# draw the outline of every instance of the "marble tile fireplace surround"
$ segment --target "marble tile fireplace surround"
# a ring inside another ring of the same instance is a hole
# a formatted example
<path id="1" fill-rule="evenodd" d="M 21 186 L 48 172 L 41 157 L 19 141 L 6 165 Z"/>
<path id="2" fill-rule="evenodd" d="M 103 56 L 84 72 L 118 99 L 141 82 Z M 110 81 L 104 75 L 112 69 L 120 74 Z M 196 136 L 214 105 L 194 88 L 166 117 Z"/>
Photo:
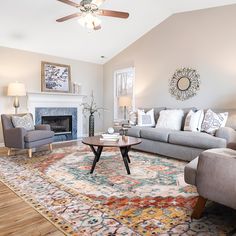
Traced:
<path id="1" fill-rule="evenodd" d="M 70 135 L 65 135 L 65 137 L 69 137 L 69 139 L 76 139 L 84 136 L 83 127 L 83 116 L 81 104 L 85 96 L 81 95 L 70 94 L 54 93 L 27 93 L 27 104 L 29 112 L 33 114 L 35 120 L 35 124 L 41 124 L 45 118 L 49 119 L 54 117 L 57 118 L 71 117 L 70 121 L 71 123 L 71 131 Z M 63 136 L 62 132 L 57 135 Z M 57 136 L 56 140 L 60 140 Z M 69 132 L 66 133 L 69 134 Z"/>

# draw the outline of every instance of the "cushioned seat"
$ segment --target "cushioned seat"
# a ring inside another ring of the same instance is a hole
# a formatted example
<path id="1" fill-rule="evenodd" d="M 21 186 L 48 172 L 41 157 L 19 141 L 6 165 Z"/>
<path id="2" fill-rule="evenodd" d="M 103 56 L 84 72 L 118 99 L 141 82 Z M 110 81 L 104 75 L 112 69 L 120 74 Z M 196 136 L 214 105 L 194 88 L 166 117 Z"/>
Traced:
<path id="1" fill-rule="evenodd" d="M 25 136 L 24 138 L 25 142 L 33 142 L 38 141 L 44 139 L 52 138 L 54 136 L 54 132 L 53 131 L 39 130 L 32 130 L 34 131 L 29 131 Z"/>
<path id="2" fill-rule="evenodd" d="M 163 142 L 168 142 L 168 138 L 170 133 L 174 131 L 173 130 L 165 128 L 142 128 L 140 132 L 140 137 L 146 139 L 158 141 Z"/>
<path id="3" fill-rule="evenodd" d="M 215 137 L 206 133 L 194 132 L 179 131 L 175 131 L 169 134 L 169 143 L 174 144 L 204 149 L 219 148 L 225 148 L 227 145 L 226 139 Z"/>
<path id="4" fill-rule="evenodd" d="M 184 171 L 185 182 L 192 185 L 196 185 L 196 181 L 197 169 L 198 161 L 199 157 L 197 157 L 186 165 Z"/>
<path id="5" fill-rule="evenodd" d="M 128 128 L 128 133 L 127 134 L 128 136 L 140 138 L 140 132 L 142 128 L 143 127 L 136 126 L 132 126 L 134 127 Z"/>
<path id="6" fill-rule="evenodd" d="M 12 119 L 12 115 L 10 115 L 2 114 L 1 116 L 3 131 L 4 139 L 4 143 L 5 145 L 8 149 L 8 157 L 12 151 L 10 150 L 14 148 L 19 149 L 28 149 L 28 153 L 29 157 L 32 157 L 32 149 L 35 148 L 45 145 L 49 145 L 50 150 L 52 150 L 52 145 L 54 136 L 54 132 L 51 131 L 50 125 L 46 124 L 35 125 L 34 127 L 29 127 L 31 128 L 29 129 L 23 124 L 24 122 L 29 123 L 33 122 L 33 118 L 32 114 L 21 114 L 13 115 L 18 117 L 18 119 L 14 118 L 16 123 L 17 120 L 21 122 L 22 124 L 17 125 L 17 127 L 14 126 Z M 33 128 L 35 128 L 35 130 L 30 130 Z"/>
<path id="7" fill-rule="evenodd" d="M 224 205 L 236 209 L 236 183 L 235 185 L 236 173 L 235 171 L 236 167 L 236 151 L 228 148 L 219 148 L 207 150 L 201 153 L 198 158 L 195 159 L 186 165 L 184 172 L 185 182 L 192 185 L 196 186 L 199 197 L 194 210 L 192 214 L 192 218 L 200 218 L 203 212 L 207 199 Z"/>

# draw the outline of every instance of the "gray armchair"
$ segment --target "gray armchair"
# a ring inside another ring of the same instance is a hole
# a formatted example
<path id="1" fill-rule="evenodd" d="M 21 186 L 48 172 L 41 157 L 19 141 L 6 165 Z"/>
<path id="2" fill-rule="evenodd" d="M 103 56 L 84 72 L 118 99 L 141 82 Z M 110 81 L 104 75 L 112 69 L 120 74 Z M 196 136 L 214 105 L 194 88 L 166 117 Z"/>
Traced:
<path id="1" fill-rule="evenodd" d="M 194 210 L 192 214 L 192 218 L 200 219 L 205 206 L 207 199 L 224 205 L 232 208 L 236 210 L 236 151 L 231 149 L 235 149 L 236 145 L 231 143 L 229 146 L 231 148 L 212 149 L 202 152 L 199 157 L 195 159 L 185 166 L 185 182 L 192 185 L 196 186 L 199 196 L 197 203 Z"/>
<path id="2" fill-rule="evenodd" d="M 11 149 L 15 148 L 16 149 L 28 149 L 28 153 L 29 157 L 32 157 L 32 149 L 40 146 L 48 144 L 51 151 L 52 151 L 52 145 L 54 134 L 54 132 L 50 130 L 50 126 L 48 125 L 37 125 L 35 126 L 35 130 L 27 131 L 26 129 L 22 128 L 16 128 L 14 127 L 12 122 L 11 115 L 2 114 L 1 116 L 3 132 L 5 146 L 8 148 L 8 155 L 12 154 L 11 153 Z M 26 114 L 18 114 L 18 116 L 23 116 Z"/>

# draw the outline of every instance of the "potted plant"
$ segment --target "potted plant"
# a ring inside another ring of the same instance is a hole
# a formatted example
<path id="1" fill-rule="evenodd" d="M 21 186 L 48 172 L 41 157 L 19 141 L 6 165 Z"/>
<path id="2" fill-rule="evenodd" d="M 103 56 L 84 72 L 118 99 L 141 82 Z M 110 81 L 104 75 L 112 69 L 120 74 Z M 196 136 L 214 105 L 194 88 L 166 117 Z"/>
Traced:
<path id="1" fill-rule="evenodd" d="M 97 113 L 100 115 L 100 111 L 105 109 L 101 107 L 97 107 L 97 105 L 95 101 L 93 91 L 92 91 L 89 99 L 87 100 L 89 101 L 84 102 L 81 104 L 83 107 L 83 113 L 85 114 L 89 114 L 89 136 L 94 136 L 94 131 L 95 119 L 94 114 Z"/>

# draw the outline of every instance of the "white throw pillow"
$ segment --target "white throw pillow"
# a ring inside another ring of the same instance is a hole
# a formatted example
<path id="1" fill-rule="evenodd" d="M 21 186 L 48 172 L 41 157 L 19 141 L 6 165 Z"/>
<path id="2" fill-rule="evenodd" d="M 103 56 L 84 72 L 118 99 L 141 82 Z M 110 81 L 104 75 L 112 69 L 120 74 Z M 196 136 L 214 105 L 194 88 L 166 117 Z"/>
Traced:
<path id="1" fill-rule="evenodd" d="M 195 112 L 192 110 L 190 110 L 186 117 L 185 121 L 184 130 L 185 131 L 195 131 L 199 132 L 201 131 L 201 127 L 204 117 L 204 112 L 203 110 L 199 110 Z"/>
<path id="2" fill-rule="evenodd" d="M 204 132 L 214 135 L 219 128 L 224 127 L 227 121 L 228 116 L 228 112 L 222 113 L 214 113 L 210 108 L 206 113 L 204 117 L 203 124 L 202 122 L 202 127 L 201 127 Z"/>
<path id="3" fill-rule="evenodd" d="M 15 128 L 25 128 L 27 131 L 34 130 L 34 123 L 31 115 L 29 114 L 27 114 L 21 117 L 19 116 L 12 116 L 12 122 Z"/>
<path id="4" fill-rule="evenodd" d="M 155 126 L 154 111 L 153 109 L 150 110 L 146 112 L 143 110 L 139 110 L 138 108 L 138 126 Z"/>
<path id="5" fill-rule="evenodd" d="M 181 130 L 182 122 L 182 120 L 184 116 L 184 111 L 182 110 L 162 110 L 158 119 L 156 126 L 156 128 L 168 128 L 174 130 Z"/>

